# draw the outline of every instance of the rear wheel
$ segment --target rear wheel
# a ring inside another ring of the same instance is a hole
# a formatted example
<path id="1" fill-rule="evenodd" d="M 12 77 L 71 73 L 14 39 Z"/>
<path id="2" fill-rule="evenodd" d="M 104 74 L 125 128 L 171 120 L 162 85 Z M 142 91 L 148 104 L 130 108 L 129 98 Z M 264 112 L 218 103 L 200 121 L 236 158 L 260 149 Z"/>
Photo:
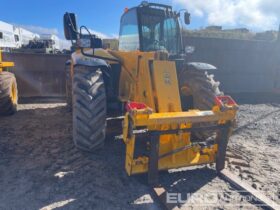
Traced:
<path id="1" fill-rule="evenodd" d="M 186 107 L 194 109 L 205 110 L 211 110 L 215 104 L 215 97 L 223 94 L 219 88 L 220 83 L 214 80 L 214 75 L 210 75 L 206 72 L 197 70 L 186 70 L 179 78 L 180 82 L 181 96 L 183 104 L 182 105 L 184 111 L 187 111 Z M 197 132 L 193 133 L 193 137 L 200 141 L 204 141 L 209 139 L 213 139 L 216 133 L 204 131 L 202 132 Z M 202 123 L 200 124 L 196 124 L 196 126 L 208 126 L 212 123 Z M 191 103 L 192 104 L 186 104 Z"/>
<path id="2" fill-rule="evenodd" d="M 214 80 L 214 76 L 207 73 L 208 72 L 193 70 L 190 70 L 183 72 L 179 79 L 180 80 L 181 96 L 182 102 L 182 106 L 185 111 L 190 108 L 202 110 L 211 110 L 215 103 L 215 96 L 223 95 L 219 88 L 220 83 Z M 215 139 L 218 141 L 218 151 L 216 161 L 216 168 L 218 172 L 222 170 L 225 166 L 225 159 L 226 151 L 228 140 L 228 136 L 223 133 L 228 131 L 222 131 L 218 133 L 209 131 L 205 131 L 201 132 L 196 132 L 191 135 L 197 141 L 211 141 Z M 203 123 L 193 126 L 210 126 L 212 123 Z"/>
<path id="3" fill-rule="evenodd" d="M 105 141 L 106 121 L 106 95 L 104 82 L 102 73 L 100 69 L 94 67 L 82 66 L 77 66 L 74 68 L 73 89 L 73 139 L 76 146 L 81 149 L 87 151 L 92 151 L 103 146 Z"/>
<path id="4" fill-rule="evenodd" d="M 220 83 L 214 80 L 214 75 L 210 75 L 206 72 L 197 70 L 187 70 L 180 75 L 180 86 L 182 94 L 182 98 L 187 97 L 192 97 L 192 108 L 203 110 L 207 110 L 212 109 L 215 103 L 215 96 L 223 95 L 219 88 Z M 184 106 L 186 105 L 182 104 L 184 108 Z"/>
<path id="5" fill-rule="evenodd" d="M 215 103 L 215 96 L 224 95 L 219 89 L 219 84 L 221 83 L 215 81 L 213 75 L 209 75 L 206 71 L 192 70 L 187 70 L 180 75 L 179 79 L 180 83 L 181 95 L 182 106 L 184 111 L 186 111 L 191 108 L 192 109 L 207 110 L 211 110 Z M 214 134 L 213 132 L 202 131 L 204 132 L 197 132 L 193 133 L 193 137 L 198 141 L 204 141 L 210 138 L 213 138 Z M 200 124 L 195 124 L 198 126 L 208 126 L 212 123 L 202 123 Z"/>
<path id="6" fill-rule="evenodd" d="M 14 74 L 4 71 L 6 72 L 0 72 L 0 115 L 10 115 L 14 114 L 17 110 L 18 99 L 18 95 L 17 84 L 16 79 Z"/>

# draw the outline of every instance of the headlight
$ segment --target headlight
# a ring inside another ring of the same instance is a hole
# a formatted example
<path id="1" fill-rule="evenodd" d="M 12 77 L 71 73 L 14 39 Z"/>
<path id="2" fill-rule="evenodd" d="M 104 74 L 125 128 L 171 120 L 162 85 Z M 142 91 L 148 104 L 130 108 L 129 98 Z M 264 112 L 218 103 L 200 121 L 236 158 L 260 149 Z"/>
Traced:
<path id="1" fill-rule="evenodd" d="M 91 48 L 91 39 L 83 38 L 82 38 L 78 40 L 77 39 L 77 43 L 80 48 Z"/>

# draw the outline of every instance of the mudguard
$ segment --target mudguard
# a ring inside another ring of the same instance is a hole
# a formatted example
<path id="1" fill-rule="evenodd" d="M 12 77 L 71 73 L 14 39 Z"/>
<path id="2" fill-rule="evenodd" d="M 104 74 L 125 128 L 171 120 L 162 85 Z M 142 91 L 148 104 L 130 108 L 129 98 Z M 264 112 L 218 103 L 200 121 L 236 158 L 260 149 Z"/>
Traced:
<path id="1" fill-rule="evenodd" d="M 187 63 L 187 70 L 198 70 L 207 71 L 216 70 L 218 69 L 214 66 L 210 64 L 198 62 L 191 62 Z"/>
<path id="2" fill-rule="evenodd" d="M 107 99 L 116 98 L 117 98 L 118 94 L 118 90 L 119 76 L 116 76 L 116 74 L 120 74 L 120 70 L 118 71 L 115 69 L 115 71 L 112 71 L 112 66 L 115 68 L 115 64 L 119 64 L 118 59 L 116 58 L 107 51 L 102 49 L 95 49 L 94 54 L 96 56 L 104 58 L 104 59 L 97 58 L 84 55 L 81 51 L 77 51 L 71 54 L 71 62 L 74 67 L 75 70 L 75 66 L 81 66 L 96 67 L 92 69 L 99 69 L 102 71 L 105 84 L 106 88 Z M 85 50 L 85 53 L 91 55 L 93 54 L 92 49 L 87 49 L 89 50 Z M 108 58 L 108 60 L 105 59 Z M 114 61 L 111 60 L 116 60 Z"/>
<path id="3" fill-rule="evenodd" d="M 74 66 L 78 65 L 89 66 L 101 66 L 108 67 L 108 63 L 104 60 L 96 58 L 84 56 L 83 54 L 79 53 L 73 53 L 71 57 L 72 57 L 72 61 Z"/>
<path id="4" fill-rule="evenodd" d="M 109 63 L 110 64 L 118 63 L 118 59 L 116 58 L 112 55 L 106 50 L 102 49 L 94 49 L 94 55 L 100 57 L 105 59 L 103 59 L 93 57 L 85 56 L 81 51 L 77 51 L 71 55 L 74 67 L 76 65 L 95 66 L 105 67 L 109 67 Z M 87 49 L 89 50 L 84 50 L 86 54 L 92 55 L 93 53 L 93 49 Z M 108 60 L 106 60 L 107 57 Z M 111 61 L 114 60 L 116 61 Z"/>

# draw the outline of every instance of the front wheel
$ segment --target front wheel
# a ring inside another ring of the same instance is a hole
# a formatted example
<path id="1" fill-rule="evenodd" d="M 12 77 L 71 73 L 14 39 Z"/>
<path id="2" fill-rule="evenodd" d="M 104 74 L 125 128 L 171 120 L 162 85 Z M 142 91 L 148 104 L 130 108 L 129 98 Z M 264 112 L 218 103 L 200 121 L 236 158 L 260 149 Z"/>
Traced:
<path id="1" fill-rule="evenodd" d="M 8 72 L 4 71 L 6 72 L 0 72 L 0 115 L 10 115 L 14 114 L 17 110 L 18 100 L 18 95 L 17 84 L 15 76 L 13 73 Z"/>
<path id="2" fill-rule="evenodd" d="M 87 151 L 93 151 L 103 146 L 105 141 L 106 121 L 107 110 L 106 109 L 106 95 L 105 86 L 101 70 L 95 67 L 81 66 L 77 66 L 74 68 L 73 87 L 73 140 L 76 146 L 81 149 Z"/>

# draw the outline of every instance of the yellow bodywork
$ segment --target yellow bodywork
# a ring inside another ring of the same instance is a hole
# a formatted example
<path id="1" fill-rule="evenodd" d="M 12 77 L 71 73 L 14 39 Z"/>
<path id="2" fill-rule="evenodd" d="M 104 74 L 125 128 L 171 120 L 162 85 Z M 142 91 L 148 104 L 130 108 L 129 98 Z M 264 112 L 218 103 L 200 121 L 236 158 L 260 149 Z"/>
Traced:
<path id="1" fill-rule="evenodd" d="M 1 73 L 4 69 L 5 68 L 10 67 L 14 67 L 14 62 L 3 62 L 2 59 L 2 52 L 0 49 L 0 71 Z"/>
<path id="2" fill-rule="evenodd" d="M 148 157 L 140 157 L 134 158 L 136 135 L 129 135 L 129 127 L 136 129 L 137 127 L 146 128 L 150 131 L 158 131 L 182 130 L 191 128 L 193 123 L 215 122 L 220 125 L 222 125 L 229 121 L 234 120 L 236 113 L 235 109 L 230 109 L 227 111 L 221 112 L 218 107 L 213 107 L 213 110 L 207 111 L 192 110 L 187 112 L 171 112 L 154 113 L 149 110 L 138 110 L 127 113 L 125 117 L 123 134 L 126 145 L 126 170 L 129 175 L 134 174 L 148 172 Z M 190 148 L 183 151 L 172 154 L 159 160 L 158 170 L 163 170 L 210 163 L 215 163 L 218 145 L 216 144 L 208 148 L 202 148 L 198 145 L 191 145 L 190 132 L 179 132 L 176 134 L 172 134 L 160 135 L 159 152 L 159 156 L 163 155 L 180 148 L 190 145 Z"/>
<path id="3" fill-rule="evenodd" d="M 17 86 L 16 83 L 13 83 L 11 88 L 10 97 L 12 101 L 13 104 L 17 104 L 18 98 Z M 2 52 L 0 49 L 0 73 L 4 71 L 6 69 L 4 68 L 15 67 L 14 62 L 3 62 L 2 57 Z"/>
<path id="4" fill-rule="evenodd" d="M 215 163 L 218 149 L 217 143 L 209 147 L 202 147 L 198 144 L 193 144 L 191 138 L 191 132 L 187 130 L 192 128 L 194 123 L 196 124 L 210 122 L 214 123 L 221 126 L 235 119 L 236 111 L 236 107 L 228 107 L 222 112 L 218 106 L 214 106 L 212 110 L 204 111 L 196 110 L 182 111 L 176 67 L 175 61 L 171 61 L 167 60 L 168 56 L 165 52 L 143 52 L 137 51 L 131 52 L 127 52 L 108 50 L 95 50 L 95 55 L 110 58 L 117 58 L 121 65 L 121 72 L 119 84 L 119 99 L 123 102 L 141 102 L 148 107 L 140 110 L 133 110 L 126 113 L 123 125 L 123 139 L 126 145 L 126 156 L 125 167 L 128 175 L 143 173 L 148 172 L 149 168 L 149 155 L 144 155 L 136 156 L 137 145 L 136 144 L 138 140 L 137 135 L 132 132 L 138 129 L 146 130 L 149 133 L 155 132 L 170 131 L 174 133 L 168 134 L 159 134 L 159 153 L 158 170 L 163 170 L 210 163 Z M 72 59 L 80 59 L 81 56 L 84 59 L 91 59 L 84 57 L 78 50 Z M 161 157 L 162 156 L 171 153 L 178 150 L 172 154 Z M 145 138 L 151 138 L 148 134 Z M 149 149 L 149 143 L 145 146 Z M 115 62 L 107 62 L 110 64 Z"/>
<path id="5" fill-rule="evenodd" d="M 235 107 L 230 107 L 225 111 L 221 111 L 217 105 L 213 109 L 208 111 L 192 110 L 185 112 L 182 111 L 175 62 L 158 58 L 165 57 L 153 52 L 126 52 L 110 51 L 110 53 L 120 60 L 122 67 L 119 90 L 119 96 L 122 101 L 126 102 L 131 101 L 140 102 L 146 104 L 147 108 L 140 110 L 133 110 L 126 113 L 125 119 L 123 125 L 123 138 L 126 145 L 126 161 L 125 166 L 126 170 L 129 175 L 147 172 L 150 158 L 146 155 L 135 157 L 137 135 L 132 132 L 138 128 L 144 129 L 149 132 L 157 131 L 171 131 L 178 130 L 177 134 L 159 134 L 159 157 L 185 147 L 190 147 L 183 150 L 159 159 L 158 164 L 158 169 L 163 170 L 188 166 L 211 163 L 215 162 L 218 146 L 219 145 L 215 144 L 207 148 L 202 148 L 197 144 L 192 145 L 190 132 L 183 131 L 192 128 L 193 123 L 198 123 L 213 122 L 218 125 L 222 125 L 230 121 L 234 120 L 236 113 Z"/>

